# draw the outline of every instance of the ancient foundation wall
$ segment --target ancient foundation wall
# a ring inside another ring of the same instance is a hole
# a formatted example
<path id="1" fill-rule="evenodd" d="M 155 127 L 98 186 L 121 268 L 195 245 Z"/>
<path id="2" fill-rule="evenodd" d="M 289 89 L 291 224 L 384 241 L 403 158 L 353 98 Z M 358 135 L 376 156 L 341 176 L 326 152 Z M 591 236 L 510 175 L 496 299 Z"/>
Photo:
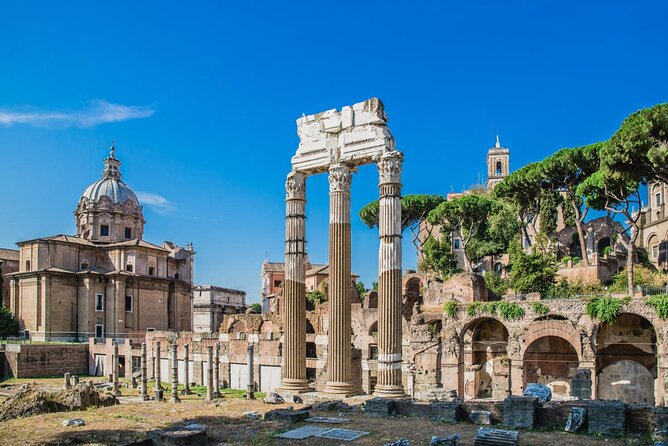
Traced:
<path id="1" fill-rule="evenodd" d="M 11 376 L 15 378 L 24 378 L 41 377 L 61 375 L 66 372 L 81 375 L 88 375 L 88 344 L 83 344 L 25 344 L 21 345 L 7 345 L 5 351 L 7 376 Z"/>

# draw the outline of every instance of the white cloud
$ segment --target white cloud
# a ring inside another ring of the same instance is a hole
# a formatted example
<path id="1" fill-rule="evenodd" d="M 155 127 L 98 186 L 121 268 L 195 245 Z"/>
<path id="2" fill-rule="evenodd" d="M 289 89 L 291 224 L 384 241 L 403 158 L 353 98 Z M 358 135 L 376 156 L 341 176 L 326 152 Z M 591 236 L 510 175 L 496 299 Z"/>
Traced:
<path id="1" fill-rule="evenodd" d="M 155 112 L 150 106 L 131 106 L 111 103 L 104 100 L 90 101 L 89 106 L 81 110 L 59 111 L 50 111 L 30 109 L 14 110 L 0 108 L 0 124 L 7 126 L 12 126 L 16 124 L 25 124 L 40 127 L 92 127 L 100 124 L 118 122 L 134 119 L 139 119 L 152 116 Z"/>
<path id="2" fill-rule="evenodd" d="M 174 204 L 164 197 L 157 194 L 146 192 L 137 192 L 137 196 L 141 203 L 147 205 L 154 211 L 159 214 L 164 215 L 172 213 L 175 209 Z"/>

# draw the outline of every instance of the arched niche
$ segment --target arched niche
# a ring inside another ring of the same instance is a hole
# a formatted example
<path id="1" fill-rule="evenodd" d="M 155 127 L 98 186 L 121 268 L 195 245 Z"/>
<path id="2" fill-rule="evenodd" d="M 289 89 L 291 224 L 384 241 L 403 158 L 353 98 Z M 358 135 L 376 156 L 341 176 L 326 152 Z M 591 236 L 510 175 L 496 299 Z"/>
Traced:
<path id="1" fill-rule="evenodd" d="M 506 398 L 510 387 L 510 364 L 507 354 L 507 349 L 509 333 L 504 324 L 493 318 L 479 318 L 466 325 L 460 335 L 462 346 L 460 353 L 459 393 L 466 399 L 479 398 Z"/>

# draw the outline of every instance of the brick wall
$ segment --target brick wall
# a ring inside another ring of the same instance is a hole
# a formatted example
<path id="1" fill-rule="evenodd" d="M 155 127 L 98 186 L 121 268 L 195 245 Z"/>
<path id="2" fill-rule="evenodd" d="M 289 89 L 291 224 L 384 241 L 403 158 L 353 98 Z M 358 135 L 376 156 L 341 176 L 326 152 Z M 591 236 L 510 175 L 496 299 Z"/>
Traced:
<path id="1" fill-rule="evenodd" d="M 8 376 L 19 378 L 41 377 L 62 375 L 66 372 L 81 375 L 88 375 L 88 344 L 33 344 L 31 345 L 8 345 L 5 353 Z"/>

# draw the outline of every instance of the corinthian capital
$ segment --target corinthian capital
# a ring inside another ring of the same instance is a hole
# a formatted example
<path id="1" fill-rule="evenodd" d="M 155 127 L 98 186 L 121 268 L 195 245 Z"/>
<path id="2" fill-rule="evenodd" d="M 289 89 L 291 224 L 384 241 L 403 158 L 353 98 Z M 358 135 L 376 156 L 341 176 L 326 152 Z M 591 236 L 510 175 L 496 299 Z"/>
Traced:
<path id="1" fill-rule="evenodd" d="M 352 179 L 352 174 L 351 170 L 348 166 L 341 164 L 334 164 L 329 169 L 329 176 L 330 192 L 347 192 L 350 190 Z"/>
<path id="2" fill-rule="evenodd" d="M 380 180 L 380 184 L 389 183 L 401 183 L 401 178 L 403 154 L 400 152 L 395 150 L 386 152 L 377 159 L 377 165 L 379 172 Z"/>
<path id="3" fill-rule="evenodd" d="M 286 199 L 300 199 L 305 200 L 306 196 L 306 175 L 303 173 L 297 171 L 293 171 L 288 174 L 286 181 Z"/>

